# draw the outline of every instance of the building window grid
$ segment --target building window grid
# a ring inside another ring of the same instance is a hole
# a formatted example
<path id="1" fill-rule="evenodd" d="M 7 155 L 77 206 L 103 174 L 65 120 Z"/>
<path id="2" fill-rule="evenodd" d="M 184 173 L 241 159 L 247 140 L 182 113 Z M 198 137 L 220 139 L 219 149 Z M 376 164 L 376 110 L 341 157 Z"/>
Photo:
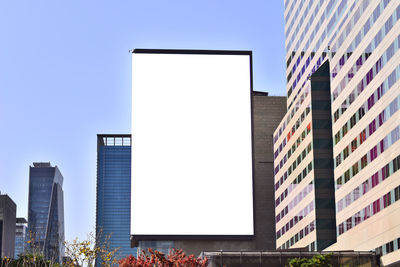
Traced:
<path id="1" fill-rule="evenodd" d="M 295 198 L 285 207 L 279 212 L 277 213 L 276 218 L 276 223 L 277 223 L 282 219 L 299 203 L 310 193 L 314 190 L 313 184 L 312 180 L 299 194 L 297 194 Z M 298 217 L 295 217 L 295 221 L 296 219 Z"/>
<path id="2" fill-rule="evenodd" d="M 341 235 L 369 218 L 374 215 L 378 213 L 382 210 L 388 207 L 395 202 L 400 199 L 395 197 L 395 191 L 400 192 L 400 186 L 399 186 L 377 199 L 363 209 L 358 212 L 341 223 L 337 227 L 337 231 L 338 235 Z M 392 203 L 392 198 L 394 200 Z M 386 199 L 391 199 L 389 200 Z"/>
<path id="3" fill-rule="evenodd" d="M 286 242 L 284 242 L 280 248 L 283 249 L 287 249 L 291 247 L 295 244 L 300 241 L 309 234 L 313 232 L 315 228 L 315 221 L 312 221 L 312 222 L 302 229 L 297 233 L 293 236 L 289 238 Z M 316 241 L 315 241 L 310 244 L 310 246 L 309 250 L 314 251 L 315 250 L 315 246 Z M 314 246 L 311 246 L 312 243 Z"/>
<path id="4" fill-rule="evenodd" d="M 389 1 L 385 0 L 381 0 L 373 12 L 371 17 L 366 22 L 358 34 L 352 36 L 356 36 L 351 43 L 346 51 L 341 57 L 336 65 L 332 69 L 332 78 L 335 79 L 341 68 L 343 68 L 348 59 L 352 56 L 353 53 L 349 51 L 355 51 L 360 42 L 358 40 L 365 36 L 380 16 L 387 5 Z M 353 78 L 354 74 L 353 71 L 354 69 L 358 70 L 362 65 L 361 56 L 372 52 L 374 48 L 378 46 L 381 40 L 375 38 L 370 44 L 353 66 L 345 77 Z M 350 32 L 353 27 L 348 27 L 351 26 L 350 21 L 346 28 L 346 32 L 343 30 L 342 36 L 338 40 L 336 44 L 332 46 L 333 51 L 337 51 L 342 44 L 344 40 Z M 344 88 L 345 84 L 340 84 L 339 87 L 335 88 L 333 96 L 334 101 L 340 93 L 340 88 Z M 375 37 L 381 37 L 381 33 L 384 37 L 388 33 L 389 29 L 385 32 L 385 27 L 384 25 Z M 396 20 L 396 10 L 388 20 L 388 21 L 392 21 L 392 16 L 395 22 Z M 355 14 L 359 13 L 357 10 Z"/>
<path id="5" fill-rule="evenodd" d="M 354 163 L 352 167 L 344 173 L 335 181 L 336 185 L 336 190 L 340 189 L 342 185 L 346 183 L 360 171 L 364 168 L 392 145 L 400 139 L 400 125 L 395 128 L 372 148 L 365 155 L 361 157 L 361 159 Z M 347 173 L 350 171 L 349 177 L 347 177 Z M 383 143 L 383 146 L 379 145 Z"/>
<path id="6" fill-rule="evenodd" d="M 301 114 L 301 115 L 295 123 L 294 121 L 292 128 L 288 131 L 287 135 L 274 153 L 274 159 L 276 159 L 282 150 L 298 128 L 304 120 L 305 118 L 308 114 L 311 108 L 311 103 L 309 103 L 302 113 Z M 309 90 L 306 90 L 305 95 L 306 96 L 302 99 L 301 103 L 294 108 L 293 109 L 291 113 L 291 116 L 288 116 L 287 120 L 289 121 L 296 113 L 307 96 L 308 96 Z M 273 138 L 277 140 L 283 131 L 280 130 L 278 135 L 277 135 Z M 286 128 L 286 124 L 284 124 L 281 129 L 283 128 L 283 130 Z"/>
<path id="7" fill-rule="evenodd" d="M 400 74 L 400 65 L 398 65 L 392 72 L 376 90 L 372 93 L 371 97 L 375 98 L 374 104 L 378 102 L 382 98 L 384 94 L 390 90 L 395 83 L 399 80 Z M 372 107 L 373 106 L 368 106 L 368 100 L 363 103 L 359 109 L 355 112 L 356 116 L 356 121 L 355 125 L 359 122 Z M 344 126 L 350 125 L 350 119 L 344 125 L 334 136 L 334 141 L 335 145 L 338 144 L 348 131 L 343 130 Z M 375 118 L 370 124 L 368 128 L 368 136 L 372 134 L 376 129 L 375 120 L 378 120 L 378 126 L 379 124 L 379 118 Z M 392 109 L 395 110 L 395 106 L 393 106 Z M 400 35 L 398 39 L 400 43 Z M 350 129 L 354 127 L 353 125 Z"/>
<path id="8" fill-rule="evenodd" d="M 400 4 L 388 19 L 385 24 L 370 43 L 354 64 L 343 78 L 337 87 L 333 90 L 332 97 L 332 101 L 335 101 L 346 86 L 352 79 L 361 67 L 367 60 L 375 49 L 389 32 L 393 26 L 393 21 L 396 22 L 400 19 Z M 365 86 L 369 84 L 377 73 L 381 70 L 388 60 L 392 57 L 394 53 L 399 48 L 399 41 L 395 42 L 388 48 L 377 61 L 371 69 L 367 73 L 356 87 L 342 104 L 342 107 L 335 111 L 333 119 L 334 123 L 337 121 L 346 110 L 348 105 L 350 105 L 358 96 L 363 90 Z M 345 64 L 345 60 L 351 57 L 352 53 L 345 53 L 340 59 L 337 65 L 332 70 L 332 77 L 335 78 L 340 69 Z M 391 27 L 384 26 L 386 25 L 392 25 Z M 397 49 L 393 50 L 396 44 Z"/>
<path id="9" fill-rule="evenodd" d="M 307 68 L 309 63 L 314 57 L 315 53 L 312 52 L 310 56 L 307 58 L 305 63 L 301 69 L 302 71 L 297 75 L 297 79 L 295 79 L 292 85 L 288 91 L 288 97 L 289 97 L 304 73 L 303 71 L 304 67 Z M 359 8 L 353 16 L 351 22 L 355 25 L 361 15 L 356 16 L 361 12 L 362 14 L 366 8 L 369 4 L 371 0 L 364 0 L 363 4 Z M 343 3 L 347 4 L 347 1 L 342 1 L 341 6 L 337 10 L 335 14 L 330 21 L 334 21 L 335 23 L 332 23 L 332 25 L 336 23 L 336 22 L 342 15 L 344 8 L 342 5 Z M 304 50 L 307 50 L 311 42 L 315 39 L 314 36 L 319 29 L 320 24 L 322 24 L 321 20 L 320 22 L 315 28 L 316 30 L 312 33 L 305 46 Z M 323 33 L 321 37 L 316 44 L 315 48 L 312 51 L 317 51 L 330 30 L 326 29 Z M 308 77 L 317 69 L 324 58 L 325 58 L 326 54 L 325 51 L 317 61 L 317 64 L 313 68 L 311 72 Z M 300 62 L 304 55 L 303 52 L 297 59 L 295 65 L 293 66 L 294 70 L 290 72 L 288 77 L 292 77 L 292 75 L 296 69 L 296 67 Z M 291 57 L 288 60 L 287 66 L 289 66 L 291 59 L 296 53 L 292 53 Z M 336 36 L 336 32 L 331 38 L 330 43 Z M 354 8 L 355 3 L 354 2 L 350 10 Z M 304 37 L 298 40 L 306 39 Z M 325 18 L 324 14 L 322 18 Z M 349 23 L 348 26 L 352 26 Z M 333 51 L 337 51 L 332 49 L 331 49 Z"/>
<path id="10" fill-rule="evenodd" d="M 279 171 L 282 167 L 283 167 L 286 162 L 291 156 L 299 146 L 301 143 L 308 135 L 311 131 L 311 121 L 306 127 L 304 130 L 293 144 L 292 147 L 282 159 L 276 166 L 274 172 L 275 176 Z M 292 129 L 297 129 L 300 127 L 300 123 L 295 125 L 297 127 Z M 293 165 L 295 163 L 294 161 Z"/>
<path id="11" fill-rule="evenodd" d="M 308 145 L 299 156 L 296 161 L 293 162 L 291 167 L 291 171 L 294 171 L 298 165 L 302 162 L 311 151 L 312 150 L 312 146 L 310 142 Z M 287 195 L 288 193 L 288 189 L 287 189 L 276 199 L 275 204 L 277 208 L 281 201 L 282 202 Z M 303 176 L 304 178 L 307 174 L 308 172 L 306 167 L 304 170 L 303 168 Z M 280 187 L 275 186 L 276 190 Z M 282 177 L 282 181 L 283 183 L 283 179 Z M 304 179 L 303 177 L 302 179 Z"/>
<path id="12" fill-rule="evenodd" d="M 309 204 L 294 216 L 279 230 L 277 231 L 276 236 L 277 239 L 284 235 L 287 232 L 299 222 L 314 210 L 314 200 L 312 200 Z M 297 217 L 296 219 L 295 221 L 295 217 Z"/>
<path id="13" fill-rule="evenodd" d="M 288 165 L 289 167 L 283 174 L 279 180 L 275 184 L 275 191 L 277 191 L 281 185 L 285 182 L 289 175 L 291 175 L 294 170 L 297 166 L 298 165 L 292 165 L 296 163 L 294 162 L 290 165 Z M 297 148 L 300 143 L 300 141 L 298 142 L 296 141 L 289 150 L 287 154 L 288 159 L 289 159 L 291 155 L 295 152 Z M 309 123 L 304 131 L 306 134 L 304 138 L 311 132 L 311 123 Z M 309 144 L 307 147 L 307 153 L 310 153 L 312 146 Z M 276 167 L 275 170 L 276 173 L 275 174 L 279 171 L 278 167 Z M 299 140 L 300 136 L 298 139 Z"/>

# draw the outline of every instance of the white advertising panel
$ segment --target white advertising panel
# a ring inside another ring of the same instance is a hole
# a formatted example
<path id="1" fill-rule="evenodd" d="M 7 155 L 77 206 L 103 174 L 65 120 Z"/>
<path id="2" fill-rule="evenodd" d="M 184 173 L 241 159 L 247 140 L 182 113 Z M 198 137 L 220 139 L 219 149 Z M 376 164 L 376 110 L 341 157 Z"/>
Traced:
<path id="1" fill-rule="evenodd" d="M 254 235 L 253 210 L 252 126 L 251 101 L 251 52 L 184 51 L 135 50 L 132 54 L 132 167 L 131 200 L 131 233 L 134 237 L 157 236 L 183 237 L 188 236 L 250 236 Z"/>

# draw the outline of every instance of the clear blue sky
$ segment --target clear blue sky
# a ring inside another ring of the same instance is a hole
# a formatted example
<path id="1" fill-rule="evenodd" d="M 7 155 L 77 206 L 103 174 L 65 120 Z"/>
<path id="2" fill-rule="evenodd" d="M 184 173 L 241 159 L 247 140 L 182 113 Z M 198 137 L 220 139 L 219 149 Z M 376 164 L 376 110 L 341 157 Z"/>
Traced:
<path id="1" fill-rule="evenodd" d="M 244 0 L 147 0 L 143 1 L 129 0 L 106 1 L 96 0 L 79 1 L 21 0 L 21 1 L 0 1 L 0 190 L 13 198 L 17 205 L 17 216 L 27 217 L 28 179 L 29 165 L 37 161 L 49 161 L 60 168 L 64 178 L 65 226 L 67 239 L 84 238 L 87 233 L 95 228 L 96 133 L 130 133 L 131 87 L 131 56 L 127 50 L 134 48 L 238 49 L 253 51 L 254 90 L 268 91 L 273 95 L 285 95 L 285 71 L 283 1 Z"/>

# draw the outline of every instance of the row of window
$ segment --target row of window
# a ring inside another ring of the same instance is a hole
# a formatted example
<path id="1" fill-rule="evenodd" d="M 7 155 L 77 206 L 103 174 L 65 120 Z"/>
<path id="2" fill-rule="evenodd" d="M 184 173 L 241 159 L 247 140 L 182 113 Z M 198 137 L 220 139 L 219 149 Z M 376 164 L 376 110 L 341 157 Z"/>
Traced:
<path id="1" fill-rule="evenodd" d="M 336 23 L 340 19 L 347 4 L 347 0 L 343 0 L 335 11 L 335 13 L 332 17 L 327 26 L 326 31 L 326 35 L 328 36 Z M 308 23 L 305 29 L 302 33 L 300 38 L 299 38 L 295 48 L 289 51 L 298 50 L 301 41 L 305 40 L 304 36 L 307 33 L 308 29 L 314 21 L 314 17 L 319 10 L 320 7 L 317 7 L 314 12 L 310 18 Z M 297 59 L 287 77 L 287 82 L 289 82 L 291 78 L 294 74 L 302 59 L 304 55 L 304 52 L 302 52 Z M 325 17 L 323 13 L 320 20 L 321 24 L 317 25 L 310 39 L 306 39 L 307 41 L 302 51 L 307 51 L 308 47 L 313 40 L 314 36 L 313 35 L 317 33 Z M 314 56 L 314 53 L 310 53 L 312 54 L 307 59 L 307 63 L 302 66 L 301 76 L 304 72 L 305 68 L 307 68 L 309 61 L 311 61 Z M 335 6 L 337 1 L 333 1 L 329 3 L 325 13 L 327 18 L 332 10 L 332 4 L 335 2 Z M 288 45 L 290 46 L 290 44 L 295 36 L 297 36 L 298 29 L 302 24 L 303 16 L 295 31 L 291 41 Z M 308 14 L 308 10 L 304 13 L 304 16 Z M 310 5 L 314 2 L 310 0 L 309 5 Z M 324 38 L 320 41 L 322 42 Z M 317 51 L 316 49 L 312 51 Z M 367 0 L 365 1 L 371 1 Z"/>
<path id="2" fill-rule="evenodd" d="M 288 115 L 287 115 L 286 119 L 280 128 L 278 132 L 274 137 L 274 146 L 275 144 L 281 135 L 285 130 L 290 121 L 297 112 L 300 107 L 303 103 L 304 101 L 307 97 L 310 92 L 310 86 L 309 82 L 307 88 L 306 86 L 304 92 L 299 99 L 296 104 L 290 112 L 287 112 Z M 301 91 L 300 89 L 298 93 L 302 92 Z M 304 87 L 300 88 L 303 89 L 303 88 Z"/>
<path id="3" fill-rule="evenodd" d="M 364 115 L 374 106 L 376 102 L 380 100 L 385 93 L 392 88 L 392 87 L 397 81 L 400 77 L 400 65 L 398 65 L 392 72 L 384 81 L 370 96 L 353 115 L 342 127 L 334 136 L 335 144 L 339 143 L 342 138 L 346 135 L 349 130 L 353 128 Z M 350 95 L 354 99 L 355 97 L 354 90 Z M 400 42 L 400 38 L 396 39 Z M 361 87 L 361 91 L 365 88 Z M 353 103 L 352 99 L 349 103 Z"/>
<path id="4" fill-rule="evenodd" d="M 289 176 L 291 173 L 291 172 L 295 170 L 298 165 L 302 162 L 311 151 L 312 150 L 312 146 L 310 142 L 309 144 L 297 158 L 292 164 L 291 167 L 292 167 Z M 284 200 L 284 199 L 287 195 L 287 192 L 283 192 L 276 200 L 276 207 L 278 206 L 280 202 Z M 287 190 L 288 189 L 284 190 L 287 191 Z M 276 185 L 275 187 L 277 187 Z M 278 187 L 279 189 L 279 186 Z"/>
<path id="5" fill-rule="evenodd" d="M 295 31 L 293 33 L 287 45 L 287 51 L 289 51 L 292 44 L 292 43 L 296 37 L 299 30 L 302 25 L 304 20 L 309 13 L 309 11 L 314 1 L 309 1 L 308 5 L 305 11 L 306 12 L 301 13 L 304 15 L 300 18 L 300 23 L 296 23 L 297 27 Z M 310 17 L 302 33 L 302 38 L 299 38 L 299 40 L 303 40 L 304 36 L 308 31 L 311 25 L 315 20 L 315 18 L 321 7 L 323 3 L 324 2 L 320 0 L 318 4 L 313 8 L 313 12 Z M 296 68 L 299 64 L 304 54 L 302 53 L 303 54 L 299 56 L 295 62 L 291 72 L 293 74 Z M 297 17 L 295 17 L 292 21 L 286 33 L 286 40 L 289 40 L 288 36 L 294 23 L 295 22 Z M 289 67 L 296 53 L 292 52 L 291 56 L 288 58 L 287 63 L 287 67 Z M 319 25 L 322 25 L 322 23 L 325 18 L 326 17 L 321 17 L 320 20 Z M 304 52 L 307 49 L 303 49 Z M 298 11 L 300 10 L 299 8 Z"/>
<path id="6" fill-rule="evenodd" d="M 400 238 L 397 238 L 375 249 L 375 252 L 379 255 L 383 256 L 387 254 L 397 250 L 400 249 Z"/>
<path id="7" fill-rule="evenodd" d="M 311 34 L 310 39 L 309 37 L 306 46 L 305 44 L 304 50 L 308 49 L 309 45 L 314 37 L 320 29 L 326 18 L 328 18 L 334 7 L 338 1 L 339 0 L 330 0 L 328 4 L 324 9 L 324 11 L 321 16 L 318 23 L 317 24 L 314 28 L 314 30 Z M 298 33 L 299 27 L 297 28 L 288 44 L 286 47 L 286 52 L 290 51 L 294 51 L 298 50 L 301 41 L 306 40 L 308 39 L 305 38 L 305 33 L 307 33 L 308 29 L 315 20 L 315 16 L 314 18 L 312 17 L 309 21 L 306 28 L 301 35 L 301 36 L 298 40 L 295 46 L 292 49 L 292 42 L 294 41 L 294 37 L 298 36 L 299 34 Z M 320 9 L 321 5 L 320 5 L 314 10 L 317 14 Z M 324 31 L 324 36 L 327 32 L 328 31 Z M 341 1 L 347 2 L 347 0 L 343 0 Z M 298 23 L 298 25 L 302 25 L 300 24 Z M 313 50 L 316 51 L 318 50 Z"/>
<path id="8" fill-rule="evenodd" d="M 307 116 L 309 113 L 311 109 L 311 102 L 304 110 L 301 114 L 297 121 L 294 123 L 291 129 L 281 143 L 274 153 L 274 160 L 278 157 L 280 153 L 284 148 L 291 138 L 295 133 L 297 129 L 301 126 L 304 120 Z"/>
<path id="9" fill-rule="evenodd" d="M 335 165 L 336 167 L 340 165 L 342 161 L 343 161 L 351 154 L 377 130 L 388 120 L 397 112 L 400 105 L 400 95 L 394 99 L 375 119 L 371 121 L 367 127 L 363 130 L 360 133 L 355 139 L 351 141 L 349 145 L 344 148 L 342 152 L 338 154 L 335 158 Z M 353 117 L 358 118 L 358 114 L 354 114 Z"/>
<path id="10" fill-rule="evenodd" d="M 299 203 L 311 192 L 314 190 L 313 184 L 312 180 L 293 200 L 284 208 L 278 214 L 276 217 L 276 223 L 277 223 L 287 214 Z"/>
<path id="11" fill-rule="evenodd" d="M 328 23 L 327 28 L 322 34 L 320 38 L 312 51 L 317 51 L 325 38 L 327 36 L 331 33 L 330 32 L 342 16 L 346 6 L 347 6 L 347 1 L 342 1 L 335 13 L 332 17 L 330 22 Z M 292 92 L 292 91 L 300 80 L 310 62 L 313 58 L 316 52 L 312 52 L 306 61 L 301 70 L 301 71 L 293 82 L 292 85 L 288 91 L 288 99 Z M 294 67 L 287 77 L 288 83 L 295 71 L 297 67 L 300 63 L 304 55 L 304 52 L 302 52 L 297 59 Z M 311 42 L 314 41 L 314 36 L 318 31 L 320 27 L 318 23 L 308 40 L 303 50 L 307 50 Z M 363 9 L 359 8 L 353 17 L 359 18 L 359 17 L 369 4 L 371 0 L 364 0 L 363 5 L 362 4 Z M 318 69 L 326 55 L 325 51 L 317 61 L 317 64 L 313 68 L 311 72 L 308 77 Z M 293 57 L 294 58 L 296 53 L 292 52 L 292 53 L 287 62 L 287 66 L 288 68 Z M 336 36 L 336 31 L 329 41 L 330 44 Z M 305 38 L 302 36 L 296 46 L 298 50 L 299 42 Z M 325 13 L 323 13 L 320 22 L 324 19 Z M 354 7 L 355 1 L 350 9 L 351 11 Z M 348 14 L 347 12 L 344 20 L 347 19 Z M 332 0 L 328 5 L 329 8 L 332 3 Z M 331 9 L 325 11 L 330 13 Z"/>
<path id="12" fill-rule="evenodd" d="M 338 235 L 340 235 L 351 229 L 379 212 L 392 204 L 400 199 L 400 186 L 399 186 L 389 192 L 373 202 L 343 222 L 338 225 Z"/>
<path id="13" fill-rule="evenodd" d="M 336 180 L 336 189 L 340 189 L 341 185 L 346 183 L 353 177 L 361 170 L 363 169 L 370 163 L 374 160 L 382 153 L 386 150 L 393 144 L 400 139 L 400 126 L 398 126 L 389 134 L 384 138 L 376 145 L 350 168 Z"/>
<path id="14" fill-rule="evenodd" d="M 277 230 L 277 239 L 281 237 L 282 236 L 299 222 L 310 213 L 314 210 L 314 200 L 312 200 L 309 204 L 290 220 L 290 221 L 286 223 L 286 225 L 282 227 L 278 232 Z"/>
<path id="15" fill-rule="evenodd" d="M 310 233 L 314 231 L 315 227 L 315 221 L 313 221 L 297 233 L 292 237 L 285 242 L 280 248 L 281 249 L 287 249 L 291 247 L 296 243 L 302 239 Z M 310 251 L 314 251 L 316 247 L 316 240 L 309 245 L 309 249 Z"/>
<path id="16" fill-rule="evenodd" d="M 367 34 L 382 13 L 384 9 L 387 5 L 389 1 L 385 0 L 382 0 L 378 5 L 373 12 L 372 16 L 367 20 L 357 35 L 354 34 L 355 37 L 351 43 L 334 68 L 332 68 L 332 77 L 334 80 L 336 76 L 343 67 L 352 54 L 352 52 L 356 50 L 361 41 Z M 381 37 L 386 35 L 390 29 L 388 29 L 390 22 L 393 26 L 393 19 L 396 23 L 396 10 L 386 23 L 382 28 L 387 30 L 383 30 L 382 34 L 376 35 Z M 342 79 L 346 79 L 347 77 L 352 78 L 354 75 L 353 68 L 358 67 L 358 69 L 361 65 L 358 59 L 357 62 L 358 64 L 353 66 L 349 71 L 349 73 Z M 335 100 L 340 93 L 341 89 L 344 89 L 345 84 L 340 84 L 334 91 L 333 99 Z M 371 53 L 374 49 L 370 46 L 361 54 Z M 374 44 L 374 48 L 378 46 L 380 41 Z M 349 27 L 347 33 L 350 33 L 352 27 Z M 343 38 L 339 38 L 338 42 L 344 40 Z M 343 31 L 343 36 L 345 33 Z M 375 41 L 373 40 L 371 43 Z M 349 82 L 348 80 L 346 84 Z"/>
<path id="17" fill-rule="evenodd" d="M 388 19 L 384 25 L 364 51 L 349 70 L 348 72 L 342 79 L 333 92 L 332 97 L 334 101 L 346 87 L 362 66 L 368 59 L 371 54 L 380 43 L 390 31 L 395 23 L 400 19 L 400 4 L 397 10 Z M 375 68 L 371 68 L 369 72 L 370 73 L 374 72 L 373 76 L 377 74 L 384 65 L 389 61 L 393 54 L 398 48 L 398 43 L 395 41 L 385 52 L 378 60 L 375 64 Z M 336 68 L 341 65 L 344 65 L 345 58 L 351 57 L 352 53 L 350 52 L 342 56 Z M 348 96 L 344 101 L 341 106 L 341 108 L 345 108 L 349 105 L 348 101 L 350 100 Z M 340 117 L 339 110 L 336 110 L 334 117 L 334 123 Z M 374 78 L 369 76 L 367 72 L 366 81 L 366 85 L 368 85 L 370 81 Z M 338 70 L 333 70 L 332 77 L 335 77 Z M 355 42 L 359 43 L 361 39 L 356 36 Z M 370 28 L 370 24 L 365 23 L 364 28 L 368 25 L 368 31 Z"/>
<path id="18" fill-rule="evenodd" d="M 289 159 L 290 157 L 301 143 L 311 131 L 311 123 L 309 123 L 306 128 L 298 138 L 293 144 L 291 148 L 288 152 L 284 157 L 284 162 L 286 162 L 286 158 Z M 280 179 L 275 185 L 275 190 L 277 190 L 283 183 L 292 172 L 297 167 L 297 163 L 293 161 L 293 164 L 289 166 L 288 170 L 282 175 Z M 274 172 L 275 176 L 279 171 L 281 165 L 276 166 Z M 311 150 L 311 147 L 308 149 Z"/>
<path id="19" fill-rule="evenodd" d="M 288 39 L 288 37 L 291 32 L 293 26 L 295 25 L 294 23 L 298 17 L 298 13 L 302 10 L 303 6 L 304 6 L 305 0 L 301 0 L 299 6 L 296 11 L 296 15 L 294 16 L 293 17 L 290 23 L 290 25 L 289 24 L 289 22 L 285 20 L 285 25 L 288 25 L 290 26 L 287 29 L 285 32 L 285 39 Z M 304 11 L 301 13 L 303 14 L 299 22 L 297 23 L 296 24 L 298 25 L 295 31 L 296 32 L 292 34 L 292 36 L 291 40 L 293 40 L 293 35 L 298 32 L 299 28 L 303 23 L 304 20 L 306 16 L 309 12 L 310 8 L 312 5 L 314 1 L 310 1 L 308 4 L 308 5 Z M 288 16 L 290 12 L 290 10 L 287 15 Z M 321 0 L 319 1 L 322 2 Z"/>
<path id="20" fill-rule="evenodd" d="M 355 201 L 368 192 L 373 188 L 386 179 L 392 176 L 392 174 L 396 172 L 399 168 L 400 164 L 400 156 L 398 156 L 387 164 L 379 171 L 375 173 L 356 188 L 351 192 L 337 202 L 336 207 L 338 213 Z"/>
<path id="21" fill-rule="evenodd" d="M 282 142 L 274 153 L 274 160 L 278 157 L 280 153 L 284 148 L 291 138 L 302 124 L 305 119 L 309 113 L 311 109 L 311 103 L 310 103 L 301 114 L 298 120 L 294 123 L 292 128 L 291 130 L 283 140 Z M 307 127 L 309 127 L 311 131 L 311 124 L 309 123 Z M 302 135 L 304 133 L 303 131 Z M 298 138 L 297 142 L 299 140 Z"/>
<path id="22" fill-rule="evenodd" d="M 288 169 L 288 175 L 289 175 L 295 170 L 311 151 L 312 149 L 311 143 L 308 144 L 308 145 L 299 155 L 290 165 Z M 291 149 L 290 148 L 287 155 L 288 159 L 289 159 L 292 154 L 300 144 L 303 141 L 310 131 L 311 127 L 307 127 L 307 128 L 297 140 L 300 140 L 300 142 L 298 142 L 294 143 Z M 286 154 L 284 158 L 286 162 Z M 279 167 L 282 168 L 282 167 L 283 166 Z"/>

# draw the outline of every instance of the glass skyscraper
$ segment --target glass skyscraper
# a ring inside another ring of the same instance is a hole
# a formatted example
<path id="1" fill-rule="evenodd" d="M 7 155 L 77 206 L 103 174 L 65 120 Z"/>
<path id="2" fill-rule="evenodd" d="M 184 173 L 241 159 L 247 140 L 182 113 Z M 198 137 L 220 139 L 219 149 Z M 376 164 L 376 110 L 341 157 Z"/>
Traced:
<path id="1" fill-rule="evenodd" d="M 105 238 L 105 236 L 111 235 L 109 242 L 110 249 L 119 248 L 118 255 L 121 258 L 131 255 L 136 256 L 137 250 L 130 247 L 130 229 L 131 185 L 131 135 L 97 135 L 97 173 L 96 218 L 96 233 L 100 234 L 100 238 Z M 96 265 L 100 266 L 99 261 Z"/>
<path id="2" fill-rule="evenodd" d="M 385 264 L 393 263 L 400 258 L 400 156 L 398 152 L 400 148 L 400 114 L 399 110 L 400 100 L 400 51 L 400 0 L 321 0 L 317 1 L 295 0 L 284 0 L 285 36 L 287 75 L 287 102 L 288 112 L 274 133 L 274 155 L 276 212 L 277 236 L 277 248 L 292 248 L 308 246 L 312 249 L 345 250 L 375 250 L 382 254 L 381 260 Z M 329 60 L 330 90 L 331 147 L 330 153 L 333 157 L 330 166 L 333 171 L 333 189 L 325 192 L 334 202 L 335 216 L 329 221 L 318 221 L 313 211 L 323 204 L 318 196 L 316 184 L 309 183 L 322 176 L 307 171 L 306 165 L 311 163 L 311 170 L 316 168 L 314 153 L 309 154 L 307 145 L 311 145 L 310 150 L 317 150 L 321 143 L 316 141 L 315 129 L 321 126 L 314 123 L 312 109 L 321 108 L 321 103 L 313 101 L 312 76 Z M 326 227 L 335 222 L 336 243 L 328 247 L 318 241 L 318 235 L 327 233 L 319 227 Z"/>
<path id="3" fill-rule="evenodd" d="M 62 184 L 63 184 L 63 177 L 57 166 L 53 166 L 48 162 L 37 162 L 30 166 L 29 177 L 28 219 L 28 239 L 32 241 L 29 248 L 31 251 L 44 253 L 45 257 L 54 261 L 61 262 L 64 255 L 64 204 Z"/>

